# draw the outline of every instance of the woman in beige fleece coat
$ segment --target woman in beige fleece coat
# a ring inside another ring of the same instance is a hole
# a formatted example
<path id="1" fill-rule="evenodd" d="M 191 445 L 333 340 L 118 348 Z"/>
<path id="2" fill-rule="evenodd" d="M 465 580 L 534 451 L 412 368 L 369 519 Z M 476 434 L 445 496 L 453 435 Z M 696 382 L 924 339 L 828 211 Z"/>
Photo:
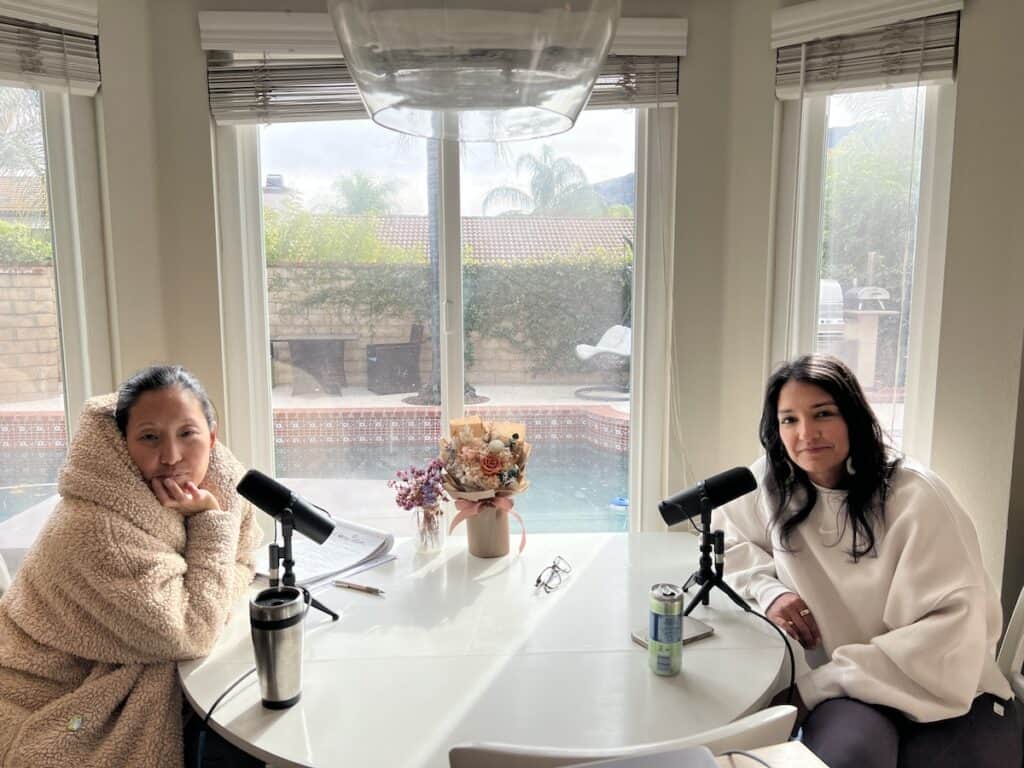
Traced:
<path id="1" fill-rule="evenodd" d="M 231 603 L 246 590 L 253 576 L 251 552 L 261 538 L 250 508 L 234 490 L 243 468 L 216 439 L 216 426 L 208 399 L 195 378 L 179 367 L 162 366 L 145 370 L 121 387 L 118 400 L 112 394 L 86 402 L 58 486 L 62 499 L 0 603 L 0 764 L 5 768 L 56 766 L 182 766 L 182 698 L 176 675 L 176 661 L 206 655 L 226 622 Z"/>

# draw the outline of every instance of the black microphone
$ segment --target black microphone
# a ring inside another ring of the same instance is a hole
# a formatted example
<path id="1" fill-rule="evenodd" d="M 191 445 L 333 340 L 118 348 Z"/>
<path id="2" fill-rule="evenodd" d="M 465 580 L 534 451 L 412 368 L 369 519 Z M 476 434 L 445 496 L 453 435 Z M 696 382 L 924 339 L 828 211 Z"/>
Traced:
<path id="1" fill-rule="evenodd" d="M 316 509 L 308 502 L 277 481 L 256 470 L 248 470 L 238 484 L 237 492 L 265 512 L 275 518 L 279 518 L 286 509 L 291 510 L 295 529 L 318 544 L 322 544 L 331 534 L 336 526 L 333 520 Z"/>
<path id="2" fill-rule="evenodd" d="M 720 506 L 756 489 L 757 483 L 751 471 L 745 467 L 736 467 L 712 476 L 681 492 L 659 503 L 659 509 L 664 521 L 669 525 L 673 525 Z"/>

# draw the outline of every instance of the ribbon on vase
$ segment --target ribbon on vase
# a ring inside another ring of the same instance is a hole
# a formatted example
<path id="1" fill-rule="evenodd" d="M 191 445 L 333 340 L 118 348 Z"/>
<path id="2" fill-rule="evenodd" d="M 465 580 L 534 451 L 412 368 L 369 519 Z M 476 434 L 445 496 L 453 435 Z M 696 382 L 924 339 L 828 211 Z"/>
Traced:
<path id="1" fill-rule="evenodd" d="M 521 517 L 514 509 L 514 503 L 512 499 L 506 496 L 494 497 L 474 501 L 460 498 L 455 499 L 455 506 L 458 511 L 451 523 L 449 529 L 449 534 L 463 521 L 476 516 L 480 514 L 482 507 L 493 507 L 497 510 L 507 512 L 516 519 L 521 529 L 521 538 L 518 553 L 522 553 L 526 543 L 526 535 L 525 526 Z"/>

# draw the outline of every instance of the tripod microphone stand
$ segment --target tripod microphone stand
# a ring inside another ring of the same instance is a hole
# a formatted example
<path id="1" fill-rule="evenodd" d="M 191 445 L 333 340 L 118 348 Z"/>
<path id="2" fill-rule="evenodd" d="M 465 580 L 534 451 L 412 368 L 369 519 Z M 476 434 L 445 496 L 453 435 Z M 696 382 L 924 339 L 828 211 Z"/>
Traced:
<path id="1" fill-rule="evenodd" d="M 278 517 L 282 530 L 283 545 L 269 544 L 269 555 L 270 565 L 269 583 L 271 587 L 277 587 L 282 581 L 285 586 L 296 586 L 296 581 L 293 569 L 295 563 L 292 554 L 292 535 L 294 528 L 294 515 L 290 507 L 286 507 Z M 303 590 L 309 597 L 311 606 L 331 616 L 333 621 L 339 620 L 339 615 Z M 279 579 L 279 564 L 283 559 L 284 571 L 283 579 Z"/>
<path id="2" fill-rule="evenodd" d="M 701 587 L 685 608 L 684 615 L 689 615 L 699 602 L 707 607 L 712 588 L 718 588 L 746 612 L 753 612 L 751 608 L 724 580 L 724 531 L 711 531 L 711 503 L 702 487 L 700 498 L 701 510 L 700 549 L 701 555 L 698 569 L 689 576 L 682 588 L 685 593 L 695 584 Z M 713 569 L 711 554 L 713 549 L 715 556 Z"/>

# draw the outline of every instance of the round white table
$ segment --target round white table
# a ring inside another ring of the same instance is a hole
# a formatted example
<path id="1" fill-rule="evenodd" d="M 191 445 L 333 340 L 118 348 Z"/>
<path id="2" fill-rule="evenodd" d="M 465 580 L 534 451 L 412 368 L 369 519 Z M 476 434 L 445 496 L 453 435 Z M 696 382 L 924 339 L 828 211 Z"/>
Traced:
<path id="1" fill-rule="evenodd" d="M 463 537 L 452 537 L 443 553 L 430 558 L 413 554 L 411 540 L 399 543 L 397 560 L 351 578 L 386 590 L 385 598 L 330 586 L 317 591 L 316 597 L 343 615 L 338 623 L 311 609 L 306 626 L 302 700 L 288 711 L 264 709 L 254 673 L 219 704 L 211 721 L 215 730 L 243 749 L 277 766 L 406 766 L 446 768 L 448 748 L 459 742 L 490 741 L 539 746 L 602 748 L 649 743 L 688 735 L 725 724 L 763 706 L 789 674 L 783 643 L 767 624 L 741 612 L 721 594 L 713 593 L 710 607 L 698 606 L 693 615 L 714 626 L 714 635 L 683 647 L 681 675 L 659 678 L 648 669 L 647 651 L 631 642 L 630 631 L 647 625 L 649 587 L 656 582 L 681 583 L 697 564 L 697 540 L 685 534 L 551 534 L 531 536 L 524 553 L 486 561 L 468 555 Z M 246 603 L 240 602 L 211 655 L 178 666 L 184 692 L 197 711 L 204 714 L 218 696 L 254 663 Z M 574 569 L 559 589 L 549 594 L 532 587 L 538 574 L 558 554 L 568 559 Z"/>

